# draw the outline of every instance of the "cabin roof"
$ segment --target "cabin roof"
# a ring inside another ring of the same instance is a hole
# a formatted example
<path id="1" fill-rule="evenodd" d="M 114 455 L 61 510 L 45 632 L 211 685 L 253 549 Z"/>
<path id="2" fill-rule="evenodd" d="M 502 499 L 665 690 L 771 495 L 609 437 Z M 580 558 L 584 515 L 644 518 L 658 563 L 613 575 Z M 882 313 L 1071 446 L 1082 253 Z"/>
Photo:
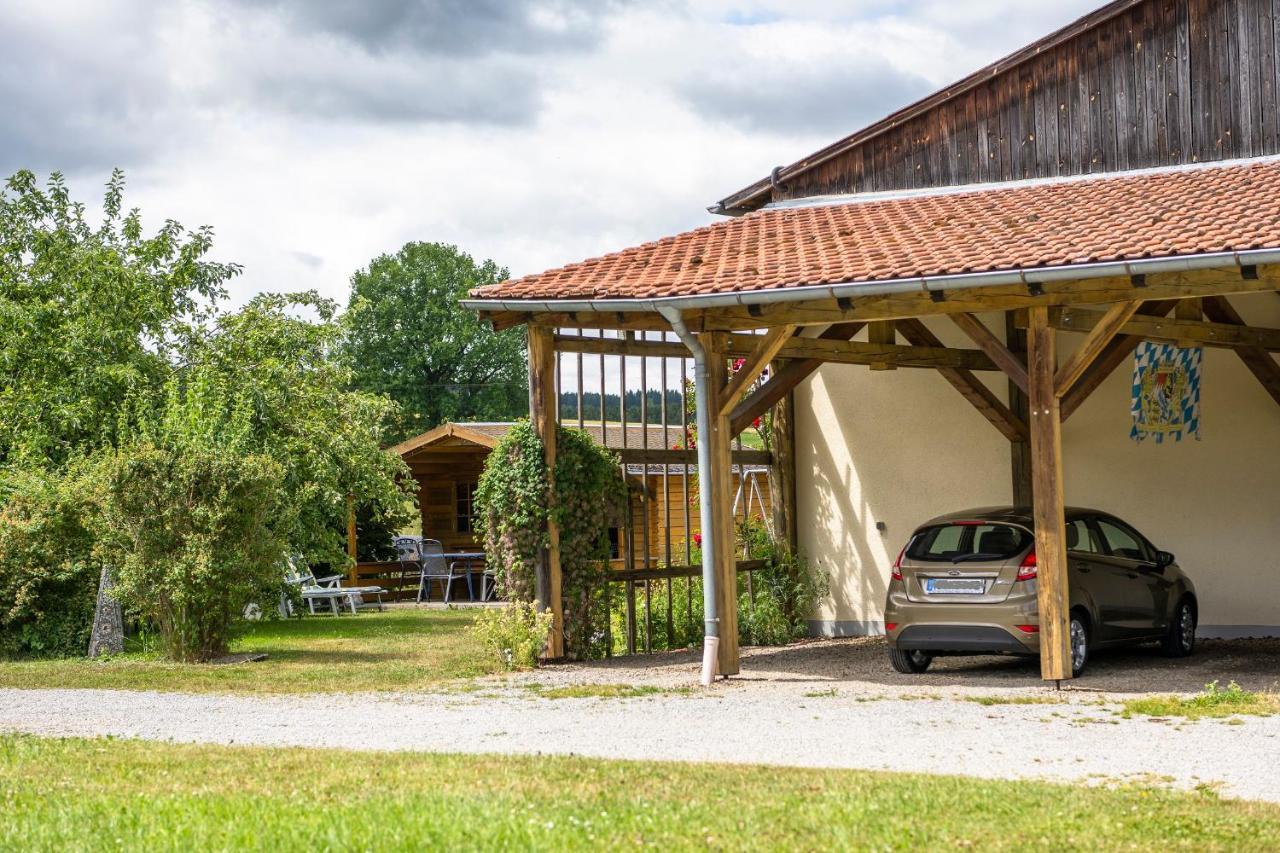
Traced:
<path id="1" fill-rule="evenodd" d="M 435 445 L 457 446 L 458 440 L 479 447 L 493 449 L 514 425 L 514 421 L 498 422 L 448 422 L 394 446 L 391 450 L 402 457 Z M 598 443 L 612 449 L 646 447 L 645 428 L 637 424 L 628 424 L 625 431 L 626 437 L 625 446 L 623 440 L 624 429 L 620 423 L 610 422 L 605 424 L 603 443 L 601 424 L 584 423 L 584 430 Z M 682 438 L 680 425 L 669 425 L 664 433 L 661 425 L 649 424 L 647 446 L 653 449 L 666 449 Z M 572 422 L 566 422 L 565 426 L 576 427 Z"/>
<path id="2" fill-rule="evenodd" d="M 1119 173 L 833 199 L 775 206 L 604 256 L 472 290 L 473 300 L 561 300 L 652 299 L 791 289 L 806 286 L 872 282 L 1061 267 L 1156 258 L 1170 258 L 1280 248 L 1280 159 L 1272 157 Z"/>

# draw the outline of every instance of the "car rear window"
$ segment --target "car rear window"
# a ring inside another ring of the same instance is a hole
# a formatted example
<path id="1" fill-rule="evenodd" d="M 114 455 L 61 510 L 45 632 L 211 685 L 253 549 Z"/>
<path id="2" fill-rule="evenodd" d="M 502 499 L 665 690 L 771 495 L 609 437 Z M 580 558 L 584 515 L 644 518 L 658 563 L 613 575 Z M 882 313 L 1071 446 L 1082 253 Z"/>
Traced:
<path id="1" fill-rule="evenodd" d="M 906 553 L 911 560 L 930 562 L 957 562 L 985 560 L 1006 560 L 1019 554 L 1031 544 L 1032 538 L 1029 532 L 1013 525 L 993 523 L 968 522 L 936 525 L 921 530 L 910 541 Z"/>

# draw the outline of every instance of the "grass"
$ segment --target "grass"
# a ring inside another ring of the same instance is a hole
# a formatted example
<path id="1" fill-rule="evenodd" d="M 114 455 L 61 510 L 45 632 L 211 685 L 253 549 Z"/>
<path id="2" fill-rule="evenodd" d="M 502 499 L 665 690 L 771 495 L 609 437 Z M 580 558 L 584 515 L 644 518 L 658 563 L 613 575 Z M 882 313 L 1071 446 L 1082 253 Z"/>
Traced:
<path id="1" fill-rule="evenodd" d="M 192 692 L 297 693 L 414 690 L 434 687 L 454 679 L 472 677 L 493 671 L 478 644 L 466 629 L 474 617 L 465 611 L 395 608 L 382 613 L 363 613 L 353 617 L 318 617 L 256 623 L 232 648 L 237 652 L 266 652 L 267 661 L 221 666 L 171 663 L 137 647 L 109 660 L 29 660 L 0 662 L 0 688 L 103 688 Z"/>
<path id="2" fill-rule="evenodd" d="M 1065 700 L 1060 699 L 1049 696 L 1035 695 L 986 695 L 984 696 L 960 696 L 959 699 L 985 706 L 1010 705 L 1031 705 L 1064 704 Z"/>
<path id="3" fill-rule="evenodd" d="M 603 684 L 579 684 L 556 687 L 548 687 L 535 682 L 523 685 L 526 689 L 542 698 L 551 699 L 582 698 L 635 698 L 659 695 L 688 694 L 692 692 L 690 687 L 672 688 L 649 685 Z"/>
<path id="4" fill-rule="evenodd" d="M 1206 685 L 1202 692 L 1190 698 L 1183 698 L 1175 696 L 1155 696 L 1131 700 L 1124 703 L 1122 715 L 1128 717 L 1135 714 L 1156 717 L 1181 717 L 1191 720 L 1228 717 L 1240 715 L 1266 716 L 1280 714 L 1280 694 L 1246 691 L 1233 681 L 1225 688 L 1219 687 L 1218 681 Z"/>
<path id="5" fill-rule="evenodd" d="M 1110 788 L 889 773 L 597 760 L 572 757 L 504 757 L 199 746 L 141 742 L 0 736 L 0 847 L 13 850 L 190 849 L 332 850 L 337 849 L 592 849 L 652 846 L 669 849 L 936 849 L 965 846 L 995 849 L 1053 848 L 1167 850 L 1267 850 L 1280 835 L 1280 807 L 1164 790 L 1141 782 Z"/>

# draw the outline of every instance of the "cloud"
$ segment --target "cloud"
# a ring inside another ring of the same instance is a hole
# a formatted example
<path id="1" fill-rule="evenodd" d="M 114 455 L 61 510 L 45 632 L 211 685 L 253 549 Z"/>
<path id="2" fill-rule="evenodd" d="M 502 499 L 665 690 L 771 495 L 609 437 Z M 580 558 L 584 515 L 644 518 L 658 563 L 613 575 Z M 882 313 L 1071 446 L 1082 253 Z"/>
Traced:
<path id="1" fill-rule="evenodd" d="M 791 134 L 799 130 L 844 135 L 882 117 L 894 107 L 912 102 L 932 91 L 932 85 L 922 77 L 882 63 L 865 63 L 855 60 L 844 67 L 834 68 L 812 64 L 800 65 L 781 63 L 757 67 L 751 75 L 726 71 L 687 81 L 681 88 L 681 93 L 698 113 L 708 119 L 726 121 L 744 130 Z"/>
<path id="2" fill-rule="evenodd" d="M 530 54 L 591 48 L 599 41 L 601 20 L 620 4 L 614 0 L 542 0 L 538 2 L 512 2 L 505 0 L 316 0 L 232 0 L 236 5 L 253 10 L 273 9 L 285 17 L 290 24 L 312 31 L 336 36 L 376 53 L 399 52 L 459 57 L 499 53 Z"/>

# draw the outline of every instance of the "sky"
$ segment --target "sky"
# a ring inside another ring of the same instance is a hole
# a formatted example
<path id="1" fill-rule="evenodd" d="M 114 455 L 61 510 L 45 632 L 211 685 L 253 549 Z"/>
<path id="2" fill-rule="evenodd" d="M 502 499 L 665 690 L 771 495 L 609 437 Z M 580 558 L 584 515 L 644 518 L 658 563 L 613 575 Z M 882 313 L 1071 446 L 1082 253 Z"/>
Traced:
<path id="1" fill-rule="evenodd" d="M 1090 11 L 1100 0 L 918 0 L 647 0 L 555 0 L 525 3 L 479 0 L 0 0 L 0 173 L 62 171 L 79 199 L 94 207 L 113 166 L 127 172 L 126 205 L 140 207 L 150 229 L 167 219 L 215 228 L 215 257 L 245 266 L 230 288 L 233 305 L 259 292 L 314 289 L 345 304 L 352 273 L 410 240 L 451 242 L 478 259 L 490 257 L 517 275 L 547 269 L 708 223 L 707 206 L 770 172 L 921 97 Z"/>

